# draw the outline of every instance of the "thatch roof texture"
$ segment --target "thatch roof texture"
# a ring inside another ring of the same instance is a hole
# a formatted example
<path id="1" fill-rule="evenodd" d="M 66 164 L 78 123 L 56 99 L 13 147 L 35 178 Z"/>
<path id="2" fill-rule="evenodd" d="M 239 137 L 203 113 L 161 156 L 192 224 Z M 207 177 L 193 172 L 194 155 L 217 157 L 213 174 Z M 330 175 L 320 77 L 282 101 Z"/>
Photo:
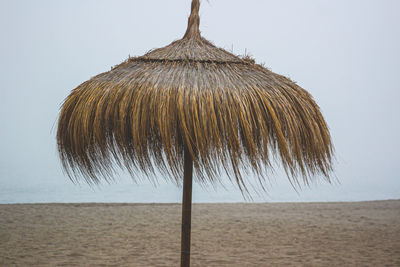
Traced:
<path id="1" fill-rule="evenodd" d="M 153 50 L 143 56 L 130 58 L 107 72 L 102 73 L 83 83 L 73 90 L 63 104 L 58 123 L 57 139 L 59 152 L 65 169 L 73 177 L 81 176 L 89 182 L 98 182 L 101 177 L 112 178 L 114 163 L 129 170 L 136 179 L 138 171 L 153 175 L 155 167 L 163 172 L 165 176 L 181 184 L 183 169 L 183 153 L 185 145 L 193 158 L 195 175 L 199 182 L 218 182 L 221 172 L 227 172 L 230 178 L 236 181 L 241 190 L 245 190 L 247 183 L 243 171 L 252 170 L 262 182 L 273 161 L 280 159 L 291 181 L 297 183 L 300 176 L 306 184 L 313 175 L 321 174 L 328 179 L 331 169 L 332 145 L 328 128 L 317 105 L 309 93 L 288 78 L 272 72 L 250 59 L 239 57 L 215 46 L 199 34 L 198 1 L 194 1 L 187 31 L 183 38 L 165 47 Z"/>

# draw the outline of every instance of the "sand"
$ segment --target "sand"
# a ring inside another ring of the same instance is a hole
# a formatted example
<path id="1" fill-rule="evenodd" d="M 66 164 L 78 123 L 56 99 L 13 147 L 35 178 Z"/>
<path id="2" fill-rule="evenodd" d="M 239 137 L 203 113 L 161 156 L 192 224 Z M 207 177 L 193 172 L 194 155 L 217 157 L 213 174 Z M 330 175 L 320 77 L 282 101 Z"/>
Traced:
<path id="1" fill-rule="evenodd" d="M 192 266 L 400 266 L 400 200 L 384 201 L 343 203 L 281 203 L 259 204 L 194 204 L 192 222 Z M 180 252 L 180 204 L 23 204 L 21 205 L 0 205 L 0 266 L 179 266 Z"/>

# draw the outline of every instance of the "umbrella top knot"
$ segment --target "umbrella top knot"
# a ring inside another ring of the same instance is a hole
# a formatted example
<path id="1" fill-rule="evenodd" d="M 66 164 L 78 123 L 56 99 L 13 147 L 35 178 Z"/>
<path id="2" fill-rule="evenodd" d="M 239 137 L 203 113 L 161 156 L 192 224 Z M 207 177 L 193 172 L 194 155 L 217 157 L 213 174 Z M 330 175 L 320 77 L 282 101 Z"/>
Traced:
<path id="1" fill-rule="evenodd" d="M 199 12 L 200 4 L 199 0 L 192 0 L 191 11 L 186 32 L 183 38 L 179 39 L 164 47 L 150 50 L 149 52 L 142 56 L 129 59 L 128 61 L 137 61 L 164 62 L 189 62 L 206 63 L 229 64 L 244 64 L 255 63 L 233 54 L 223 49 L 217 47 L 211 42 L 201 36 L 199 28 L 199 21 L 200 23 Z"/>
<path id="2" fill-rule="evenodd" d="M 194 38 L 198 38 L 202 37 L 200 35 L 199 25 L 200 23 L 199 12 L 200 4 L 199 0 L 193 0 L 192 3 L 191 8 L 191 12 L 190 16 L 188 20 L 188 26 L 185 34 L 183 38 L 189 38 L 187 39 Z"/>
<path id="3" fill-rule="evenodd" d="M 202 63 L 231 64 L 243 64 L 247 65 L 255 62 L 253 62 L 235 55 L 223 49 L 217 47 L 209 41 L 201 36 L 199 28 L 199 21 L 200 23 L 199 12 L 200 4 L 199 0 L 192 0 L 191 10 L 191 14 L 188 20 L 188 26 L 185 34 L 182 39 L 177 40 L 168 45 L 167 46 L 151 50 L 143 56 L 128 59 L 129 62 L 145 61 L 150 62 L 170 62 L 185 63 L 189 62 Z"/>

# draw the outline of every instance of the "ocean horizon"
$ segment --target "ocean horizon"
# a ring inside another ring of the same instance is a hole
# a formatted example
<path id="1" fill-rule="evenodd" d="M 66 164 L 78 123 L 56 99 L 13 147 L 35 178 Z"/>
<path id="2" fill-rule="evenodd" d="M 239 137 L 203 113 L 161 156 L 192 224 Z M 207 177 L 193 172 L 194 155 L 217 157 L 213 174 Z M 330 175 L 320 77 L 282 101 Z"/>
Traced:
<path id="1" fill-rule="evenodd" d="M 66 178 L 60 178 L 52 180 L 46 179 L 39 179 L 35 182 L 24 183 L 22 179 L 7 183 L 3 183 L 0 187 L 0 204 L 31 203 L 78 203 L 93 202 L 116 203 L 180 203 L 182 196 L 181 188 L 172 183 L 161 181 L 157 184 L 153 184 L 147 181 L 136 183 L 129 179 L 119 179 L 114 182 L 91 186 L 84 183 L 75 184 Z M 259 203 L 266 202 L 344 202 L 400 199 L 399 195 L 394 187 L 390 192 L 387 188 L 373 191 L 365 185 L 358 188 L 352 187 L 348 188 L 338 184 L 331 184 L 323 183 L 309 187 L 305 187 L 296 191 L 286 182 L 272 183 L 264 192 L 260 189 L 250 190 L 252 199 L 246 198 L 235 185 L 228 182 L 223 185 L 203 186 L 197 183 L 193 183 L 193 203 L 220 203 L 253 202 Z"/>

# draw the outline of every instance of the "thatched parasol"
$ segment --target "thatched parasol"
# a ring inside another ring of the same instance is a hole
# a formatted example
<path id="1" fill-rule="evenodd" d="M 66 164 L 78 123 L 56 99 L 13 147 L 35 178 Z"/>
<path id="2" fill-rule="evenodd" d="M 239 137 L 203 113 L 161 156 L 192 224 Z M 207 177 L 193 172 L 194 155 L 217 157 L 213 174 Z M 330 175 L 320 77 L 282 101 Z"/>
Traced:
<path id="1" fill-rule="evenodd" d="M 130 171 L 134 180 L 138 172 L 144 172 L 150 179 L 154 178 L 155 169 L 161 170 L 166 178 L 181 184 L 183 179 L 182 248 L 181 266 L 188 266 L 190 257 L 190 226 L 192 179 L 192 170 L 199 183 L 213 183 L 219 181 L 220 173 L 224 172 L 235 181 L 242 192 L 246 193 L 248 182 L 242 172 L 245 168 L 255 173 L 262 186 L 266 171 L 274 160 L 280 160 L 291 182 L 298 185 L 300 177 L 307 185 L 313 176 L 320 174 L 328 181 L 331 168 L 332 144 L 328 129 L 317 105 L 309 93 L 287 78 L 272 72 L 247 57 L 239 57 L 215 46 L 199 34 L 199 0 L 193 0 L 187 30 L 183 38 L 165 47 L 153 50 L 143 56 L 130 58 L 107 72 L 99 74 L 75 88 L 64 102 L 59 118 L 57 137 L 59 153 L 65 170 L 74 180 L 83 177 L 88 183 L 98 183 L 101 177 L 108 179 L 112 178 L 115 164 Z"/>

